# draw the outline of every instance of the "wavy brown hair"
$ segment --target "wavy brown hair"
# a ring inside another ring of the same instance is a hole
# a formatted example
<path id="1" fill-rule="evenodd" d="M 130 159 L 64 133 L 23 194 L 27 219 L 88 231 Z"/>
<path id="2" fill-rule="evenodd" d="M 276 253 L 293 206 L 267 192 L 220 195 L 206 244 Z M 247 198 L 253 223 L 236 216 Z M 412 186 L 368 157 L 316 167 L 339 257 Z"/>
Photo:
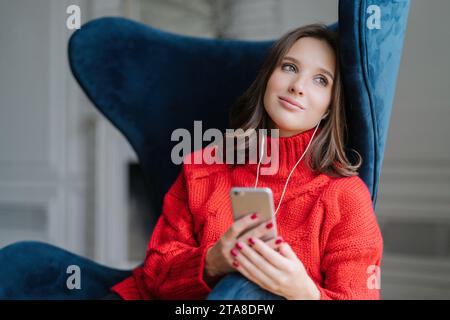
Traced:
<path id="1" fill-rule="evenodd" d="M 264 107 L 263 101 L 267 83 L 275 68 L 280 64 L 282 59 L 297 40 L 304 37 L 312 37 L 326 42 L 333 50 L 336 56 L 335 80 L 332 89 L 332 96 L 327 116 L 320 124 L 321 131 L 312 142 L 307 154 L 307 163 L 311 170 L 337 177 L 358 175 L 357 171 L 361 165 L 362 159 L 358 152 L 354 150 L 357 163 L 352 165 L 345 153 L 345 145 L 347 130 L 344 106 L 343 85 L 340 70 L 339 38 L 337 33 L 328 29 L 326 25 L 317 23 L 303 26 L 295 29 L 282 36 L 272 47 L 253 83 L 237 100 L 230 110 L 229 119 L 230 128 L 235 130 L 240 129 L 246 132 L 250 129 L 270 129 L 269 116 Z M 239 135 L 230 135 L 224 134 L 224 141 L 232 139 L 232 144 Z M 244 147 L 247 155 L 250 143 L 246 140 Z"/>

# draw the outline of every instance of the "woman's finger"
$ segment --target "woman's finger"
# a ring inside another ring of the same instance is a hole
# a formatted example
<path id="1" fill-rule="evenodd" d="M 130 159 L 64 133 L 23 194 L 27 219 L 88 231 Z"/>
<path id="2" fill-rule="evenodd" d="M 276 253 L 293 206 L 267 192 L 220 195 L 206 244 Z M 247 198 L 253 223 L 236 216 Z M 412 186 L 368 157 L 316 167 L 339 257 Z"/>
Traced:
<path id="1" fill-rule="evenodd" d="M 231 227 L 228 230 L 224 236 L 229 240 L 231 241 L 235 240 L 238 236 L 246 230 L 254 227 L 261 223 L 260 219 L 259 221 L 260 216 L 259 214 L 255 212 L 256 213 L 251 213 L 244 216 L 235 221 Z"/>
<path id="2" fill-rule="evenodd" d="M 237 241 L 247 242 L 249 238 L 253 237 L 254 238 L 265 239 L 263 240 L 268 241 L 273 238 L 275 233 L 274 230 L 275 227 L 271 220 L 266 220 L 253 228 L 247 231 L 238 237 Z"/>
<path id="3" fill-rule="evenodd" d="M 265 244 L 269 246 L 271 248 L 276 251 L 278 251 L 281 244 L 285 240 L 280 236 L 277 237 L 264 242 L 266 243 Z"/>
<path id="4" fill-rule="evenodd" d="M 260 269 L 261 265 L 256 265 L 241 252 L 234 258 L 237 263 L 233 263 L 234 267 L 246 277 L 250 280 L 262 287 L 266 289 L 272 288 L 274 285 L 274 281 L 268 276 Z M 263 262 L 268 265 L 267 261 Z"/>
<path id="5" fill-rule="evenodd" d="M 259 239 L 255 239 L 251 238 L 250 242 L 253 253 L 262 259 L 268 262 L 278 273 L 271 273 L 271 275 L 275 276 L 279 274 L 279 270 L 285 270 L 288 263 L 289 263 L 288 259 L 269 246 L 269 245 Z M 277 242 L 275 239 L 274 246 L 282 246 L 281 242 Z M 272 270 L 268 269 L 269 273 Z"/>
<path id="6" fill-rule="evenodd" d="M 284 242 L 280 244 L 278 252 L 283 256 L 290 260 L 299 260 L 297 256 L 288 243 Z"/>
<path id="7" fill-rule="evenodd" d="M 238 250 L 238 256 L 244 255 L 246 259 L 247 259 L 260 270 L 266 275 L 270 278 L 274 279 L 280 276 L 280 272 L 274 265 L 269 262 L 255 250 L 247 244 L 242 242 L 237 242 L 234 250 Z M 268 247 L 268 249 L 275 253 L 275 251 Z M 280 258 L 285 259 L 285 258 L 278 255 Z M 257 240 L 260 241 L 262 240 Z"/>

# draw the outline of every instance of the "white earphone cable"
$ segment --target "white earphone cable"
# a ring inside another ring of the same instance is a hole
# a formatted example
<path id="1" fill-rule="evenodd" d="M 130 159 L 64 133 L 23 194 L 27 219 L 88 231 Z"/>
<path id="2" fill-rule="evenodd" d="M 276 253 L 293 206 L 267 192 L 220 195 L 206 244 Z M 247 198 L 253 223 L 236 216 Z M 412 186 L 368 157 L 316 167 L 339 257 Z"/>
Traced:
<path id="1" fill-rule="evenodd" d="M 279 209 L 283 199 L 285 192 L 287 186 L 290 178 L 296 167 L 300 162 L 303 158 L 307 151 L 314 137 L 317 130 L 322 119 L 320 119 L 320 120 L 316 126 L 315 130 L 304 152 L 291 171 L 284 186 L 283 191 L 278 204 L 277 209 L 276 209 L 274 214 L 276 215 Z M 264 138 L 264 134 L 262 135 L 261 150 L 261 155 L 257 168 L 257 175 L 255 184 L 254 188 L 256 188 L 258 183 L 259 177 L 259 172 L 260 166 L 264 152 L 264 142 L 265 142 Z"/>

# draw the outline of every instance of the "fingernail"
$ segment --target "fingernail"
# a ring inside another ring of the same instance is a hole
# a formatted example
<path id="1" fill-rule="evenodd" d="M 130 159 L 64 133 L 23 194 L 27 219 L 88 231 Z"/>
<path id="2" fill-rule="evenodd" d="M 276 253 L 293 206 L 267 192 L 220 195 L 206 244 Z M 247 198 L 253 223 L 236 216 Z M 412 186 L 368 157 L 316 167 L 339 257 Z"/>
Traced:
<path id="1" fill-rule="evenodd" d="M 236 246 L 237 249 L 241 250 L 243 247 L 242 246 L 238 241 L 235 246 Z"/>
<path id="2" fill-rule="evenodd" d="M 267 229 L 271 229 L 273 227 L 273 223 L 271 222 L 269 222 L 266 226 Z"/>
<path id="3" fill-rule="evenodd" d="M 275 241 L 275 245 L 276 243 L 277 245 L 282 243 L 284 240 L 280 237 Z"/>
<path id="4" fill-rule="evenodd" d="M 257 213 L 253 213 L 251 216 L 251 219 L 254 220 L 258 217 L 258 214 Z"/>
<path id="5" fill-rule="evenodd" d="M 237 256 L 238 252 L 234 249 L 233 249 L 230 251 L 231 255 L 236 256 Z"/>
<path id="6" fill-rule="evenodd" d="M 248 237 L 248 242 L 250 246 L 254 245 L 255 243 L 255 242 L 251 236 L 249 239 Z"/>
<path id="7" fill-rule="evenodd" d="M 235 260 L 234 262 L 233 260 L 233 265 L 234 267 L 238 267 L 239 265 L 239 263 Z"/>

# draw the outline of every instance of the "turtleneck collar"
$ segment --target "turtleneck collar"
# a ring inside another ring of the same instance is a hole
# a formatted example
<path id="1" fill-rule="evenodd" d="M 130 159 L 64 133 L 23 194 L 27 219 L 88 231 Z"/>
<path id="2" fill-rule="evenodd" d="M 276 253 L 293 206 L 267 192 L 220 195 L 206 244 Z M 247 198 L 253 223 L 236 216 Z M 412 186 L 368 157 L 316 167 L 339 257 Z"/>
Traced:
<path id="1" fill-rule="evenodd" d="M 261 173 L 263 168 L 275 168 L 276 166 L 271 164 L 274 159 L 270 162 L 266 164 L 261 163 L 259 181 L 269 180 L 267 181 L 287 178 L 297 162 L 305 151 L 313 135 L 316 127 L 289 137 L 274 137 L 266 136 L 264 146 L 265 159 L 267 163 L 267 154 L 272 158 L 272 144 L 278 143 L 279 153 L 279 163 L 278 170 L 272 175 L 265 175 Z M 316 176 L 309 168 L 306 164 L 307 158 L 306 154 L 297 166 L 291 176 L 291 180 L 295 180 L 299 179 L 304 180 L 310 180 Z M 256 175 L 257 163 L 255 164 L 248 164 L 247 168 L 254 171 Z M 318 128 L 313 138 L 316 139 L 322 128 Z M 308 151 L 311 151 L 311 144 L 310 146 Z"/>

